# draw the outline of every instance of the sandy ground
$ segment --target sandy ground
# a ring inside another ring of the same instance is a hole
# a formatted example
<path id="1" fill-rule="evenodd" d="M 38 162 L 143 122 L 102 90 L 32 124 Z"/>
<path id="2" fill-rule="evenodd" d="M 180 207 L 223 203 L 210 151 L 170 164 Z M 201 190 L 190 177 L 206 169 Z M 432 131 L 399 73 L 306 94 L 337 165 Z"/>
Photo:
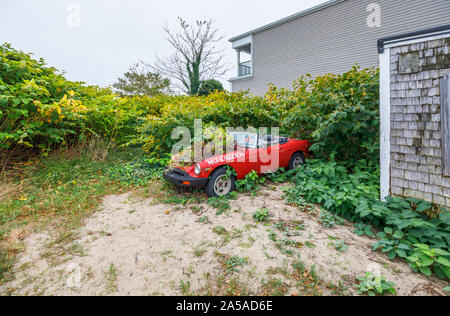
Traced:
<path id="1" fill-rule="evenodd" d="M 58 252 L 58 244 L 52 243 L 62 235 L 49 232 L 34 233 L 25 240 L 25 249 L 16 265 L 16 279 L 0 287 L 0 294 L 25 295 L 179 295 L 185 294 L 204 295 L 229 294 L 230 287 L 236 287 L 235 280 L 243 287 L 231 293 L 258 295 L 265 293 L 263 283 L 275 278 L 288 288 L 287 295 L 304 295 L 296 280 L 290 277 L 293 263 L 300 260 L 310 269 L 314 268 L 323 283 L 342 284 L 345 295 L 354 295 L 356 279 L 369 271 L 380 273 L 395 284 L 399 295 L 444 295 L 441 290 L 447 284 L 412 272 L 405 262 L 390 262 L 384 255 L 372 252 L 370 246 L 375 240 L 354 234 L 352 225 L 348 224 L 331 229 L 323 228 L 315 217 L 285 204 L 280 187 L 276 188 L 264 188 L 257 197 L 242 195 L 235 201 L 231 201 L 231 209 L 223 215 L 216 215 L 217 210 L 207 205 L 184 206 L 156 204 L 150 199 L 142 201 L 128 194 L 105 197 L 102 209 L 86 222 L 71 243 Z M 288 237 L 298 242 L 297 247 L 291 247 L 292 254 L 282 253 L 273 240 L 273 232 L 277 232 L 277 238 L 282 240 L 283 234 L 274 228 L 273 224 L 280 221 L 287 223 L 302 223 L 304 227 L 299 236 Z M 271 223 L 255 223 L 252 213 L 263 208 L 270 210 Z M 245 259 L 246 263 L 231 271 L 224 267 L 224 261 L 234 256 Z M 349 248 L 344 252 L 338 252 L 331 244 L 334 238 L 343 239 Z M 326 286 L 320 286 L 319 294 L 333 294 Z M 209 222 L 201 221 L 207 217 Z"/>

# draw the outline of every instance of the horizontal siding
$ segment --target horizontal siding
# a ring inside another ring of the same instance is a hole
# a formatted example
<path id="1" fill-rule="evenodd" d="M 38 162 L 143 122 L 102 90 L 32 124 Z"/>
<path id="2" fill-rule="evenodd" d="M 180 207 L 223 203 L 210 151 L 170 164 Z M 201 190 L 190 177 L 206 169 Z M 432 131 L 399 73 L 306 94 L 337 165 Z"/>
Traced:
<path id="1" fill-rule="evenodd" d="M 377 40 L 383 37 L 396 35 L 450 23 L 450 0 L 348 0 L 297 19 L 255 34 L 253 38 L 253 79 L 232 82 L 233 91 L 247 90 L 256 95 L 262 95 L 266 93 L 268 85 L 272 83 L 280 87 L 290 87 L 292 82 L 302 74 L 311 73 L 314 77 L 327 73 L 341 73 L 347 71 L 356 63 L 364 67 L 371 67 L 378 66 Z M 373 29 L 369 28 L 366 23 L 368 12 L 366 11 L 367 5 L 374 2 L 380 4 L 382 11 L 382 27 Z"/>

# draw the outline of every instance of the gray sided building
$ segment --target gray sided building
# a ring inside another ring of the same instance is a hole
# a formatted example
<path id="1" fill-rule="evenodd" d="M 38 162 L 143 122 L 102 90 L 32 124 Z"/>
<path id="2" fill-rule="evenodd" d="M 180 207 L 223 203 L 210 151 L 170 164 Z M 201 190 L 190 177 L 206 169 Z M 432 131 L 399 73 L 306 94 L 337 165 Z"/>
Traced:
<path id="1" fill-rule="evenodd" d="M 236 76 L 230 80 L 233 92 L 248 90 L 254 95 L 263 95 L 267 92 L 269 83 L 281 87 L 291 87 L 292 82 L 301 75 L 309 73 L 314 77 L 328 73 L 344 73 L 357 63 L 363 68 L 379 66 L 379 57 L 377 49 L 377 39 L 448 24 L 450 20 L 450 0 L 333 0 L 233 38 L 229 40 L 237 53 Z"/>

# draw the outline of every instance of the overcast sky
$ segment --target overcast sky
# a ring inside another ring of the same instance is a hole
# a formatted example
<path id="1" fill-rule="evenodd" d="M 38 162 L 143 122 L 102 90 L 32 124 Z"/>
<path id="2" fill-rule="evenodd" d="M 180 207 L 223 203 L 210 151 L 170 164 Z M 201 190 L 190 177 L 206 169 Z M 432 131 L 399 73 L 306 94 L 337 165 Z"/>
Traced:
<path id="1" fill-rule="evenodd" d="M 326 1 L 322 0 L 225 0 L 221 1 L 205 0 L 146 0 L 0 0 L 0 43 L 9 42 L 17 49 L 34 53 L 36 57 L 43 57 L 49 65 L 65 71 L 68 79 L 104 86 L 110 85 L 136 61 L 141 60 L 148 62 L 154 61 L 157 53 L 160 56 L 170 55 L 172 49 L 165 39 L 162 29 L 163 24 L 167 22 L 172 29 L 176 29 L 178 15 L 191 22 L 197 19 L 216 19 L 216 25 L 225 37 L 220 46 L 225 49 L 225 59 L 231 70 L 221 81 L 229 88 L 227 79 L 235 75 L 234 65 L 236 57 L 227 39 Z M 71 13 L 80 8 L 81 17 L 79 26 Z"/>

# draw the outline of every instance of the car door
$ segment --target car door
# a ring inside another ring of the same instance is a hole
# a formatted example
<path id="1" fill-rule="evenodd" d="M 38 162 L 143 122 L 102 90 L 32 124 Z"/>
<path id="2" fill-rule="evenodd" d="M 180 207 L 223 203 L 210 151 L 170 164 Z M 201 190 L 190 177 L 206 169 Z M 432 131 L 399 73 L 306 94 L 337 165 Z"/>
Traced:
<path id="1" fill-rule="evenodd" d="M 281 157 L 280 152 L 281 148 L 279 143 L 272 144 L 268 143 L 267 145 L 263 145 L 258 148 L 258 154 L 259 158 L 258 163 L 258 174 L 264 174 L 276 172 L 280 168 L 281 164 L 280 157 Z"/>

